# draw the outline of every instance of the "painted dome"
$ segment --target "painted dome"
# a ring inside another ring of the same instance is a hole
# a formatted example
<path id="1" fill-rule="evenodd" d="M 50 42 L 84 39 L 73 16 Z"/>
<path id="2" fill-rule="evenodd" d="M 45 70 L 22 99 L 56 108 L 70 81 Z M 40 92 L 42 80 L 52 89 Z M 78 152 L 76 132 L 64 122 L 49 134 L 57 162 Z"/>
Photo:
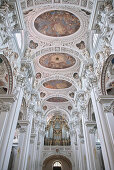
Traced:
<path id="1" fill-rule="evenodd" d="M 68 102 L 68 100 L 62 97 L 53 97 L 51 98 L 50 98 L 46 101 L 51 102 Z"/>
<path id="2" fill-rule="evenodd" d="M 65 80 L 50 80 L 48 81 L 43 83 L 43 86 L 47 88 L 54 89 L 63 89 L 68 88 L 73 85 L 69 82 Z"/>
<path id="3" fill-rule="evenodd" d="M 41 57 L 39 61 L 39 63 L 43 66 L 47 68 L 56 69 L 63 69 L 68 68 L 74 65 L 76 62 L 75 57 L 74 59 L 71 55 L 64 53 L 49 53 L 51 54 L 47 54 Z"/>
<path id="4" fill-rule="evenodd" d="M 55 37 L 61 37 L 70 35 L 76 32 L 80 27 L 80 22 L 78 18 L 73 14 L 69 12 L 61 10 L 52 10 L 54 11 L 49 11 L 42 14 L 37 17 L 34 22 L 34 25 L 37 31 L 45 35 Z"/>

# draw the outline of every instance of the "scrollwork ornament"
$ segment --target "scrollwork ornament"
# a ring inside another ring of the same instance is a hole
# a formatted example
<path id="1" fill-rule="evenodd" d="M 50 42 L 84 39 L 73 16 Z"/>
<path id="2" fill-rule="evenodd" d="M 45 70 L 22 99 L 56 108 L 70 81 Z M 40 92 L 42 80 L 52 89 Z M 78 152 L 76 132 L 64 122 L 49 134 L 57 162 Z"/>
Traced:
<path id="1" fill-rule="evenodd" d="M 107 112 L 112 112 L 114 115 L 114 100 L 112 103 L 108 104 L 104 104 L 103 106 L 104 112 L 109 113 Z"/>
<path id="2" fill-rule="evenodd" d="M 25 133 L 26 132 L 26 128 L 21 127 L 20 129 L 20 133 Z"/>
<path id="3" fill-rule="evenodd" d="M 90 135 L 91 134 L 95 134 L 95 130 L 96 132 L 95 128 L 93 128 L 89 130 Z"/>
<path id="4" fill-rule="evenodd" d="M 26 78 L 21 74 L 20 73 L 17 77 L 17 85 L 23 87 L 25 86 L 25 80 Z"/>
<path id="5" fill-rule="evenodd" d="M 1 100 L 0 103 L 0 113 L 3 112 L 8 112 L 10 109 L 10 104 L 6 103 L 3 103 Z"/>

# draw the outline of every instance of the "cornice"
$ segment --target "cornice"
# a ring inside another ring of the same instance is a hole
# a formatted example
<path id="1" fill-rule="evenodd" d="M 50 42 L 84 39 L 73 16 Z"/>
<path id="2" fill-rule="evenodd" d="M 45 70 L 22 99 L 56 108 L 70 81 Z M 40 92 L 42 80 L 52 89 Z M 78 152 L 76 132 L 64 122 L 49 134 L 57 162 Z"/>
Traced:
<path id="1" fill-rule="evenodd" d="M 96 122 L 86 121 L 85 124 L 87 127 L 96 126 Z"/>
<path id="2" fill-rule="evenodd" d="M 100 97 L 99 95 L 98 101 L 102 104 L 109 103 L 114 101 L 114 95 L 101 95 Z"/>
<path id="3" fill-rule="evenodd" d="M 15 94 L 0 94 L 0 100 L 3 102 L 7 102 L 11 103 L 15 102 L 15 101 L 17 98 Z"/>
<path id="4" fill-rule="evenodd" d="M 21 125 L 19 126 L 26 126 L 30 124 L 31 123 L 27 120 L 20 120 L 17 122 Z"/>

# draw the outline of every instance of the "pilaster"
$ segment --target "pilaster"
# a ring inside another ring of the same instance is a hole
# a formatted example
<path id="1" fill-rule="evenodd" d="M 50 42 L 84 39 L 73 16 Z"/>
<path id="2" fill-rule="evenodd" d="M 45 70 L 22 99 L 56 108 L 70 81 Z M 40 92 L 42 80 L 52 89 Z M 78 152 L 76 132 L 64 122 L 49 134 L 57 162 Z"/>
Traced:
<path id="1" fill-rule="evenodd" d="M 23 92 L 21 88 L 19 88 L 18 91 L 17 95 L 8 95 L 0 97 L 3 102 L 5 101 L 7 104 L 6 109 L 7 107 L 6 111 L 4 105 L 1 109 L 2 111 L 0 115 L 4 117 L 1 118 L 3 118 L 2 127 L 1 126 L 2 130 L 1 136 L 2 134 L 0 145 L 0 170 L 6 170 L 8 166 L 11 150 L 14 136 L 17 123 L 19 112 L 21 106 L 23 94 Z M 10 109 L 8 109 L 8 101 L 10 104 Z"/>
<path id="2" fill-rule="evenodd" d="M 86 119 L 82 116 L 83 129 L 85 142 L 86 156 L 87 160 L 87 164 L 88 170 L 94 169 L 95 170 L 101 170 L 100 164 L 97 153 L 96 148 L 95 133 L 95 129 L 96 123 L 94 122 L 89 121 L 85 120 Z"/>
<path id="3" fill-rule="evenodd" d="M 105 167 L 106 170 L 113 170 L 114 168 L 114 146 L 112 142 L 112 137 L 109 129 L 111 128 L 108 125 L 106 115 L 104 112 L 103 108 L 103 104 L 100 101 L 100 96 L 98 96 L 98 93 L 97 88 L 93 88 L 91 92 L 91 97 L 92 101 L 95 114 L 97 126 L 100 139 L 101 145 L 103 151 L 103 155 Z"/>

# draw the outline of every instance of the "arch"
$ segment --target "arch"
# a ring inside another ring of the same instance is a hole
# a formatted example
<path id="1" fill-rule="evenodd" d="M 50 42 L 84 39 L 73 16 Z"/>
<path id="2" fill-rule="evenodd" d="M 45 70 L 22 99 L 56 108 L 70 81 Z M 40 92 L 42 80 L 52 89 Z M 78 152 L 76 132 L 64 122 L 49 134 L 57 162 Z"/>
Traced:
<path id="1" fill-rule="evenodd" d="M 43 106 L 45 102 L 49 99 L 53 97 L 60 97 L 64 98 L 68 100 L 67 103 L 70 102 L 71 105 L 73 106 L 72 98 L 71 100 L 70 97 L 66 96 L 62 94 L 63 95 L 59 94 L 60 95 L 56 94 L 58 95 L 52 94 L 54 95 L 51 95 L 47 97 L 42 101 L 42 104 Z"/>
<path id="2" fill-rule="evenodd" d="M 42 81 L 40 83 L 42 86 L 44 82 L 45 84 L 46 81 L 53 80 L 57 80 L 55 79 L 60 80 L 64 80 L 70 82 L 72 84 L 71 88 L 70 86 L 69 89 L 72 88 L 72 85 L 73 87 L 74 85 L 76 91 L 76 84 L 75 81 L 74 81 L 70 78 L 64 76 L 54 75 L 56 76 L 52 76 L 47 78 L 42 79 Z M 61 90 L 60 88 L 59 90 Z M 44 88 L 45 88 L 45 87 L 44 86 Z M 53 90 L 53 89 L 52 88 L 52 90 Z M 62 88 L 62 90 L 63 90 L 63 89 Z"/>
<path id="3" fill-rule="evenodd" d="M 103 95 L 107 95 L 106 89 L 106 85 L 105 81 L 106 77 L 106 73 L 109 65 L 111 61 L 114 57 L 114 54 L 111 54 L 106 60 L 104 63 L 104 64 L 101 75 L 101 87 L 102 93 Z"/>
<path id="4" fill-rule="evenodd" d="M 10 94 L 11 94 L 13 87 L 13 79 L 12 70 L 9 62 L 7 58 L 2 54 L 0 54 L 0 58 L 3 60 L 7 70 L 8 74 L 8 86 L 7 93 Z"/>
<path id="5" fill-rule="evenodd" d="M 95 114 L 94 113 L 93 106 L 91 98 L 90 97 L 88 104 L 88 115 L 87 115 L 89 120 L 92 121 L 96 121 Z"/>
<path id="6" fill-rule="evenodd" d="M 70 116 L 68 112 L 63 109 L 55 110 L 57 109 L 52 109 L 50 110 L 45 114 L 46 118 L 50 115 L 54 116 L 53 115 L 60 112 L 61 113 L 62 112 L 65 116 L 66 114 L 66 120 L 68 121 L 70 118 Z M 50 117 L 51 119 L 51 116 Z M 50 119 L 49 118 L 49 120 L 50 120 Z"/>
<path id="7" fill-rule="evenodd" d="M 48 170 L 46 169 L 51 170 L 52 170 L 53 164 L 53 163 L 57 161 L 60 162 L 61 162 L 62 166 L 62 170 L 72 170 L 72 162 L 70 161 L 71 160 L 66 157 L 67 156 L 60 155 L 53 155 L 49 156 L 45 159 L 43 163 L 43 166 L 42 170 Z"/>
<path id="8" fill-rule="evenodd" d="M 21 106 L 19 115 L 18 120 L 26 120 L 27 114 L 27 107 L 25 98 L 23 97 Z"/>

